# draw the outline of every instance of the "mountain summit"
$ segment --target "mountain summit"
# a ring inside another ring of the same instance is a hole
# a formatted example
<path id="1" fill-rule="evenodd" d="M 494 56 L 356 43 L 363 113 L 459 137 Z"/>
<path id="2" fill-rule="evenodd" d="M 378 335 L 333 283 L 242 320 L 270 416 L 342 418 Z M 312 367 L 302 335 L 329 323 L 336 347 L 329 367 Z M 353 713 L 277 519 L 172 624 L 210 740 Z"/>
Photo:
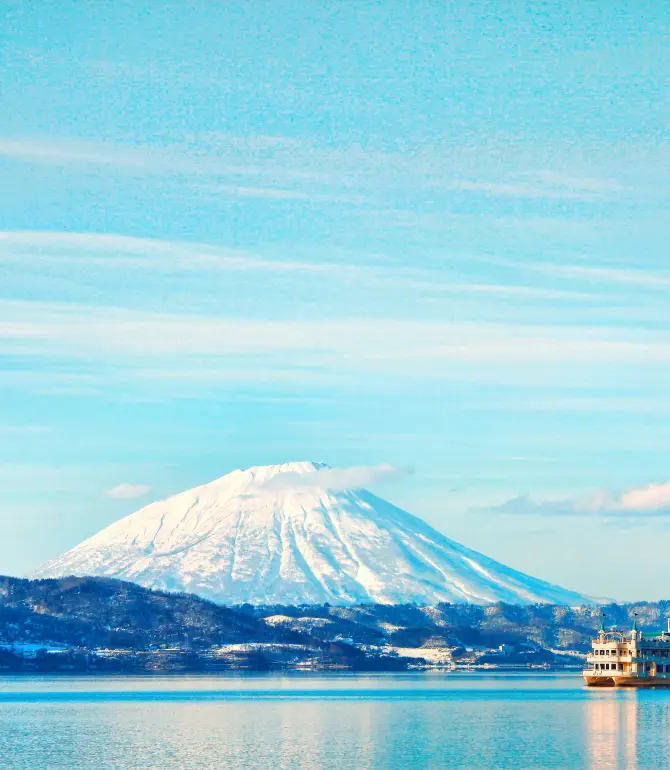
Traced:
<path id="1" fill-rule="evenodd" d="M 237 470 L 215 481 L 149 505 L 115 523 L 38 570 L 33 577 L 50 577 L 94 575 L 121 578 L 155 589 L 191 592 L 224 604 L 405 603 L 435 604 L 439 602 L 488 604 L 499 601 L 521 604 L 547 603 L 576 605 L 589 602 L 587 597 L 520 573 L 450 540 L 419 519 L 363 489 L 341 488 L 350 473 L 318 463 L 299 462 Z"/>

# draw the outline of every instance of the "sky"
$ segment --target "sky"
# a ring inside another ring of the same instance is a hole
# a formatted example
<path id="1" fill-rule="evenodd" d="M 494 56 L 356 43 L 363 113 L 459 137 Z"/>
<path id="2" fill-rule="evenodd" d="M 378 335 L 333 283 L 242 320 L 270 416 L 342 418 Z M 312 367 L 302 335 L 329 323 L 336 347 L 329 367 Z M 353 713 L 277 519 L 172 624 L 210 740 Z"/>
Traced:
<path id="1" fill-rule="evenodd" d="M 314 459 L 338 468 L 390 466 L 404 470 L 393 483 L 372 479 L 374 490 L 458 541 L 523 571 L 582 592 L 625 600 L 669 598 L 670 492 L 670 9 L 664 2 L 575 2 L 172 2 L 58 3 L 3 2 L 0 34 L 0 573 L 22 575 L 144 504 L 251 465 Z"/>

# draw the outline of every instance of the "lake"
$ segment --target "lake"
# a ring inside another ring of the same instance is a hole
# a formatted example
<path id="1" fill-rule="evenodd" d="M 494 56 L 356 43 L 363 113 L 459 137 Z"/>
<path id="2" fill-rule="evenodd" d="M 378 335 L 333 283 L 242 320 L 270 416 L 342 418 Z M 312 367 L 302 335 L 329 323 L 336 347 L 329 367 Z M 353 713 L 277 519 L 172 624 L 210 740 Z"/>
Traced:
<path id="1" fill-rule="evenodd" d="M 0 677 L 0 767 L 15 770 L 108 769 L 288 768 L 520 768 L 663 768 L 670 756 L 670 692 L 665 690 L 620 690 L 585 689 L 578 674 L 530 673 L 448 673 L 317 675 L 312 674 L 204 677 Z"/>

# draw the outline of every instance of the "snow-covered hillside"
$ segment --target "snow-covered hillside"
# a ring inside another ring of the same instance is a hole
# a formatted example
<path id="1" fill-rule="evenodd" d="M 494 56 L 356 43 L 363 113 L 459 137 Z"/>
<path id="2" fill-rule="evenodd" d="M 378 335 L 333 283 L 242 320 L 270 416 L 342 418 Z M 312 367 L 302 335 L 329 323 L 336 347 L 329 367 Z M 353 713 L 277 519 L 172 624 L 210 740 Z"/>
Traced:
<path id="1" fill-rule="evenodd" d="M 314 603 L 350 604 L 363 602 L 435 604 L 442 601 L 484 604 L 499 601 L 523 604 L 543 602 L 574 605 L 588 602 L 587 597 L 520 573 L 450 540 L 419 519 L 363 489 L 327 489 L 334 472 L 319 463 L 303 462 L 238 470 L 212 482 L 148 506 L 115 523 L 38 570 L 34 576 L 98 575 L 126 579 L 156 589 L 192 592 L 221 603 L 291 604 Z"/>

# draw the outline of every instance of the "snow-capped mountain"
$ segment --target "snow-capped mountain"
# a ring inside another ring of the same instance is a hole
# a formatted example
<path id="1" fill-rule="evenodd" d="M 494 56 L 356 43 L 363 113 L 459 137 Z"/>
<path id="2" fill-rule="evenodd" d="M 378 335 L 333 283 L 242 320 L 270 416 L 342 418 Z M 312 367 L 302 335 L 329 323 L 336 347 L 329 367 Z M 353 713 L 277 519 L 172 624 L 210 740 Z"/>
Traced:
<path id="1" fill-rule="evenodd" d="M 303 462 L 237 470 L 215 481 L 149 505 L 115 523 L 38 570 L 33 577 L 93 575 L 121 578 L 157 589 L 192 592 L 221 603 L 289 604 L 318 603 L 349 604 L 362 602 L 435 604 L 442 601 L 485 604 L 500 601 L 523 604 L 544 602 L 575 605 L 589 602 L 587 597 L 520 573 L 450 540 L 419 519 L 363 489 L 333 489 L 338 472 L 319 463 Z"/>

